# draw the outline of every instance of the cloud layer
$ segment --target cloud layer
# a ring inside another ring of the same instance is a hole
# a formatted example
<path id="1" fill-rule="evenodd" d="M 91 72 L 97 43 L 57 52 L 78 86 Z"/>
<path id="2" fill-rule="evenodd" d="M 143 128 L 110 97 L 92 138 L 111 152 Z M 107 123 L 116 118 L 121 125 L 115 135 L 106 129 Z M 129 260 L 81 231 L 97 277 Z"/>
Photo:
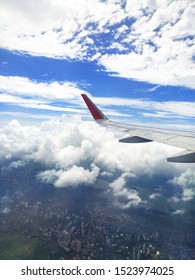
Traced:
<path id="1" fill-rule="evenodd" d="M 139 144 L 131 145 L 119 143 L 112 132 L 108 132 L 103 128 L 92 122 L 84 122 L 77 118 L 71 121 L 64 118 L 60 120 L 53 120 L 42 123 L 40 127 L 30 126 L 21 126 L 18 121 L 12 121 L 9 125 L 0 131 L 0 156 L 2 165 L 9 165 L 10 168 L 24 168 L 27 163 L 32 161 L 42 166 L 42 171 L 37 174 L 37 178 L 45 183 L 51 184 L 55 187 L 65 187 L 73 188 L 85 185 L 106 187 L 115 199 L 115 204 L 120 207 L 125 208 L 142 206 L 154 203 L 164 195 L 166 189 L 166 185 L 169 184 L 169 189 L 176 188 L 181 195 L 173 195 L 169 197 L 171 203 L 177 206 L 179 202 L 186 203 L 194 198 L 194 193 L 193 188 L 195 184 L 194 177 L 194 165 L 172 164 L 165 161 L 166 157 L 171 155 L 179 150 L 176 148 L 156 143 Z"/>
<path id="2" fill-rule="evenodd" d="M 38 4 L 32 0 L 26 1 L 2 0 L 1 4 L 0 19 L 0 35 L 2 39 L 2 48 L 35 55 L 65 59 L 71 59 L 95 61 L 110 73 L 118 76 L 156 84 L 183 86 L 195 89 L 195 72 L 194 61 L 195 49 L 194 45 L 195 5 L 192 0 L 175 0 L 171 1 L 151 0 L 125 1 L 111 0 L 107 1 L 89 0 L 80 1 L 76 0 L 68 1 L 40 0 Z M 14 17 L 14 23 L 9 19 Z"/>
<path id="3" fill-rule="evenodd" d="M 5 103 L 19 106 L 25 108 L 36 109 L 58 112 L 63 112 L 69 114 L 80 114 L 84 115 L 86 107 L 83 102 L 81 97 L 81 93 L 85 93 L 89 95 L 91 94 L 83 90 L 75 83 L 66 81 L 62 82 L 57 81 L 49 82 L 37 82 L 24 77 L 12 76 L 0 76 L 0 103 Z M 105 106 L 104 111 L 109 116 L 128 118 L 130 115 L 122 111 L 127 107 L 140 110 L 140 116 L 159 118 L 174 118 L 174 122 L 176 118 L 184 118 L 194 119 L 195 113 L 195 102 L 169 101 L 159 102 L 161 101 L 153 101 L 148 99 L 114 98 L 104 98 L 93 98 L 94 102 L 101 106 Z M 184 126 L 178 126 L 179 130 L 185 128 L 191 130 L 195 128 L 192 126 L 187 127 L 184 123 Z M 143 112 L 143 110 L 148 110 L 148 112 Z M 42 116 L 43 120 L 46 117 Z"/>

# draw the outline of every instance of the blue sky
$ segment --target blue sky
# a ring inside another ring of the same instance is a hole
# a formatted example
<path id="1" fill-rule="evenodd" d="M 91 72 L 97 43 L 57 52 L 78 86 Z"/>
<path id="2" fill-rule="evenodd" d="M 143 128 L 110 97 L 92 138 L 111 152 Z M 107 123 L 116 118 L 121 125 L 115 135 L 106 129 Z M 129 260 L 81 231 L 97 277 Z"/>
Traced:
<path id="1" fill-rule="evenodd" d="M 1 81 L 0 89 L 1 97 L 0 102 L 2 124 L 6 124 L 12 119 L 17 119 L 23 123 L 39 123 L 44 120 L 59 116 L 63 114 L 83 116 L 84 119 L 90 117 L 80 96 L 82 92 L 88 93 L 110 118 L 133 122 L 143 122 L 149 125 L 164 125 L 180 129 L 194 130 L 195 102 L 195 70 L 194 63 L 195 51 L 194 14 L 195 6 L 192 0 L 166 1 L 154 0 L 120 1 L 115 0 L 105 1 L 90 0 L 80 1 L 52 1 L 39 1 L 37 6 L 36 1 L 17 1 L 17 6 L 13 0 L 2 1 L 0 14 L 1 22 L 0 34 L 2 43 L 0 52 L 1 64 L 0 77 Z M 14 24 L 9 20 L 14 17 Z"/>

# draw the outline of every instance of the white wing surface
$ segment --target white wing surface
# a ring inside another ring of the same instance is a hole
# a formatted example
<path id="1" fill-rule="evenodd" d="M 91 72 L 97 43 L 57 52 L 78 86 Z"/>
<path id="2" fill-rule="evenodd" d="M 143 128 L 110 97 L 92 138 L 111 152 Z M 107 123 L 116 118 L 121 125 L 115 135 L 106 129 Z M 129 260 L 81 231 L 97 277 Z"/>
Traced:
<path id="1" fill-rule="evenodd" d="M 120 139 L 119 142 L 128 143 L 141 143 L 155 141 L 185 149 L 183 152 L 175 156 L 166 159 L 170 162 L 176 162 L 191 163 L 195 162 L 195 133 L 189 133 L 191 132 L 173 130 L 165 129 L 152 128 L 144 126 L 136 126 L 138 125 L 120 123 L 113 121 L 109 120 L 91 100 L 83 93 L 82 96 L 95 121 L 102 125 L 106 127 L 124 132 L 127 134 L 124 138 Z"/>

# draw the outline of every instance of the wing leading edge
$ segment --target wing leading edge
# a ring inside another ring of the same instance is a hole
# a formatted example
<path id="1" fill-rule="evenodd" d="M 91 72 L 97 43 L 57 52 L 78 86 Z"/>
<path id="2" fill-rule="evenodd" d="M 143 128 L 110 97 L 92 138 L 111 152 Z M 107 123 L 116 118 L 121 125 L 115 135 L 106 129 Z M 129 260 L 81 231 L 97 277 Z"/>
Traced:
<path id="1" fill-rule="evenodd" d="M 167 161 L 172 162 L 191 163 L 195 163 L 195 134 L 187 132 L 174 130 L 165 129 L 151 128 L 142 126 L 132 125 L 134 124 L 129 125 L 122 123 L 112 121 L 106 117 L 96 105 L 91 101 L 87 95 L 81 94 L 91 114 L 96 122 L 103 126 L 123 132 L 128 133 L 128 135 L 121 139 L 119 139 L 119 142 L 126 143 L 143 143 L 147 142 L 156 141 L 161 143 L 170 145 L 185 149 L 183 152 L 167 159 Z"/>

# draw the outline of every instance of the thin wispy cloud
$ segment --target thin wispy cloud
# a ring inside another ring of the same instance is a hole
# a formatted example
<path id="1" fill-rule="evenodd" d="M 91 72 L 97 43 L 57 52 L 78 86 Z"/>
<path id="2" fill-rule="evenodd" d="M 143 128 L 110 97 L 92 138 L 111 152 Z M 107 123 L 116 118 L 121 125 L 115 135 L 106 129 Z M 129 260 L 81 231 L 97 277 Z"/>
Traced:
<path id="1" fill-rule="evenodd" d="M 44 110 L 82 114 L 86 114 L 82 108 L 86 109 L 81 98 L 81 93 L 85 93 L 74 83 L 68 82 L 41 82 L 33 81 L 27 78 L 21 77 L 10 77 L 0 76 L 0 102 L 4 103 L 13 104 L 23 107 Z M 119 112 L 126 107 L 140 110 L 147 110 L 148 112 L 140 113 L 147 117 L 170 118 L 194 118 L 195 114 L 195 102 L 189 102 L 171 101 L 163 102 L 153 101 L 149 99 L 112 98 L 94 98 L 94 101 L 105 108 L 105 113 L 111 116 L 127 117 L 132 114 Z M 61 102 L 57 107 L 56 102 Z M 115 110 L 112 109 L 114 105 Z M 89 95 L 91 94 L 85 91 Z"/>

